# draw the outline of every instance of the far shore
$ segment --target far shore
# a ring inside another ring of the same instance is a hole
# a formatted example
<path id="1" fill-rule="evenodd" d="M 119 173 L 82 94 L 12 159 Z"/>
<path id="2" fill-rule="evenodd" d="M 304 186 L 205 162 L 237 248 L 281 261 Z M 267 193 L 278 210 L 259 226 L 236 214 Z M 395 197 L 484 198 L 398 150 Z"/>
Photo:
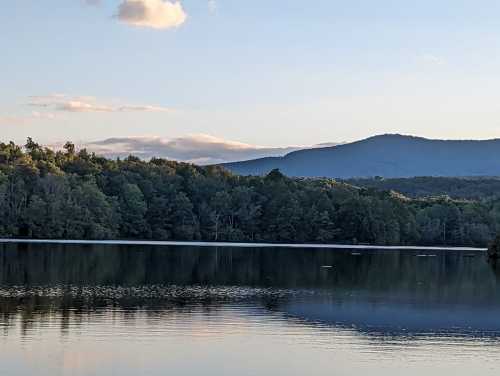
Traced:
<path id="1" fill-rule="evenodd" d="M 168 241 L 127 240 L 79 240 L 35 239 L 0 239 L 0 244 L 14 243 L 37 244 L 54 244 L 83 245 L 137 245 L 160 246 L 187 246 L 210 247 L 223 247 L 260 248 L 307 248 L 330 249 L 345 249 L 368 250 L 405 250 L 428 251 L 457 251 L 486 252 L 488 248 L 460 247 L 430 246 L 390 246 L 368 245 L 330 244 L 295 244 L 273 243 L 244 243 L 222 242 Z"/>

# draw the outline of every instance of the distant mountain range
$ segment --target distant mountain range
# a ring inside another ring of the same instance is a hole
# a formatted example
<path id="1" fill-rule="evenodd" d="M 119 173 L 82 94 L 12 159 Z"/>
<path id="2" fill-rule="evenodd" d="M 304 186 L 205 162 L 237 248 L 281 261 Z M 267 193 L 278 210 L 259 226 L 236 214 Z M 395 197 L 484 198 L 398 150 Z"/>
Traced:
<path id="1" fill-rule="evenodd" d="M 155 157 L 193 163 L 200 165 L 210 165 L 265 157 L 282 156 L 293 151 L 338 145 L 334 143 L 323 143 L 318 145 L 304 146 L 268 147 L 248 144 L 216 137 L 204 134 L 194 134 L 175 138 L 151 137 L 146 136 L 140 137 L 116 137 L 90 142 L 83 142 L 76 144 L 79 149 L 85 148 L 89 151 L 113 159 L 118 158 L 125 158 L 131 155 L 147 160 Z M 47 146 L 58 151 L 63 147 L 64 143 L 55 143 Z"/>
<path id="2" fill-rule="evenodd" d="M 301 177 L 327 177 L 340 178 L 373 177 L 378 176 L 390 178 L 424 176 L 459 177 L 488 176 L 500 176 L 500 139 L 484 140 L 435 140 L 417 137 L 394 134 L 387 134 L 373 137 L 356 142 L 329 147 L 301 150 L 289 153 L 282 157 L 270 157 L 238 162 L 222 164 L 228 169 L 238 174 L 245 175 L 263 175 L 276 168 L 288 176 Z"/>

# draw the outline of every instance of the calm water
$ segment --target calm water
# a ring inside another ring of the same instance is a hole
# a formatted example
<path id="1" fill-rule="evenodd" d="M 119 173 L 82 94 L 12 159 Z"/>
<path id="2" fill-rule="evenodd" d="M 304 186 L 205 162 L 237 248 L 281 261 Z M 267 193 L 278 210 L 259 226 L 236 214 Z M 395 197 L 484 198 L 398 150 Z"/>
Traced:
<path id="1" fill-rule="evenodd" d="M 482 253 L 433 251 L 366 251 L 313 249 L 162 247 L 149 246 L 0 244 L 0 375 L 279 375 L 428 375 L 497 375 L 500 370 L 500 272 L 487 262 Z"/>

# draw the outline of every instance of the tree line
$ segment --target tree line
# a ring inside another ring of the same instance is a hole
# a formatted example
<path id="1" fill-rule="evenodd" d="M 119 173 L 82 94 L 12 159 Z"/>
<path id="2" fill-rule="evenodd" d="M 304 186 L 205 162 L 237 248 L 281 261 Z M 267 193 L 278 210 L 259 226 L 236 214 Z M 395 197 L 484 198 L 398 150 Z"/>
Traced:
<path id="1" fill-rule="evenodd" d="M 412 198 L 439 196 L 448 196 L 455 199 L 480 200 L 500 198 L 500 177 L 425 177 L 403 178 L 389 178 L 376 177 L 370 178 L 347 179 L 345 182 L 357 186 L 367 188 L 374 188 L 378 190 L 394 190 Z"/>
<path id="2" fill-rule="evenodd" d="M 67 142 L 63 150 L 54 151 L 30 140 L 22 147 L 13 143 L 0 143 L 0 236 L 65 239 L 138 239 L 271 242 L 366 243 L 385 245 L 403 245 L 408 244 L 485 246 L 496 234 L 500 225 L 500 200 L 453 200 L 448 197 L 410 198 L 396 192 L 358 187 L 331 179 L 306 179 L 288 178 L 276 170 L 263 177 L 237 176 L 218 166 L 200 166 L 155 158 L 145 161 L 133 156 L 123 159 L 108 159 L 82 149 L 77 151 L 74 144 Z"/>

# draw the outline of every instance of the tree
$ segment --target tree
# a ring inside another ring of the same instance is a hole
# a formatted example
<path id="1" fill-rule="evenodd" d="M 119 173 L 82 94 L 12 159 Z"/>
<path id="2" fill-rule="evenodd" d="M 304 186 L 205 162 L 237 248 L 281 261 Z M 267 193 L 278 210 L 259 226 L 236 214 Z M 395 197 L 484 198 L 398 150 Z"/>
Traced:
<path id="1" fill-rule="evenodd" d="M 173 202 L 172 218 L 173 222 L 173 232 L 174 238 L 181 240 L 193 240 L 198 238 L 198 224 L 193 212 L 193 206 L 186 194 L 180 191 L 176 196 Z"/>
<path id="2" fill-rule="evenodd" d="M 294 242 L 358 242 L 378 244 L 408 244 L 485 246 L 500 230 L 500 197 L 497 192 L 500 185 L 499 181 L 477 182 L 433 178 L 357 180 L 355 185 L 367 187 L 361 188 L 331 179 L 312 179 L 290 178 L 275 169 L 264 177 L 236 176 L 218 166 L 204 167 L 156 158 L 146 162 L 134 156 L 115 160 L 97 156 L 84 149 L 77 152 L 74 143 L 68 142 L 63 151 L 54 152 L 29 138 L 23 148 L 11 143 L 0 143 L 0 235 L 5 237 L 64 238 L 149 238 L 153 239 Z M 454 192 L 474 197 L 486 194 L 486 199 L 457 200 L 445 195 Z M 395 186 L 420 198 L 410 198 L 394 191 Z M 441 196 L 421 198 L 422 192 L 439 192 Z"/>
<path id="3" fill-rule="evenodd" d="M 120 194 L 119 200 L 121 219 L 121 226 L 120 231 L 123 236 L 127 238 L 143 237 L 147 237 L 149 228 L 145 219 L 145 215 L 147 211 L 147 205 L 141 190 L 136 184 L 126 183 L 128 184 L 123 185 Z"/>
<path id="4" fill-rule="evenodd" d="M 147 221 L 151 229 L 151 234 L 153 239 L 162 240 L 168 240 L 173 238 L 173 229 L 175 225 L 171 222 L 172 212 L 172 203 L 170 199 L 166 197 L 154 197 L 151 202 L 146 215 Z"/>

